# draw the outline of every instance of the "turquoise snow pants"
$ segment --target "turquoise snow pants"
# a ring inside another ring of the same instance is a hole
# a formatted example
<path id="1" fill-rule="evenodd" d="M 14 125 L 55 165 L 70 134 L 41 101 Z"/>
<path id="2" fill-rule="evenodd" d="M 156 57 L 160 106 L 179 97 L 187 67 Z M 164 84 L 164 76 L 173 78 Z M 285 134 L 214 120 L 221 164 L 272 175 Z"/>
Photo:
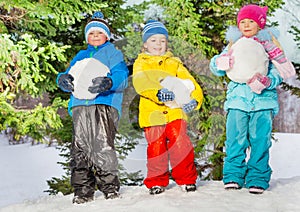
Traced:
<path id="1" fill-rule="evenodd" d="M 226 140 L 225 145 L 226 151 L 226 155 L 224 163 L 223 176 L 223 183 L 234 182 L 238 183 L 240 187 L 244 187 L 258 186 L 266 189 L 268 188 L 272 170 L 269 165 L 269 150 L 271 146 L 271 141 L 272 123 L 273 117 L 272 110 L 267 110 L 251 112 L 246 112 L 234 109 L 230 109 L 227 114 L 226 133 Z M 250 150 L 250 154 L 246 161 L 247 154 L 246 151 L 248 147 Z"/>

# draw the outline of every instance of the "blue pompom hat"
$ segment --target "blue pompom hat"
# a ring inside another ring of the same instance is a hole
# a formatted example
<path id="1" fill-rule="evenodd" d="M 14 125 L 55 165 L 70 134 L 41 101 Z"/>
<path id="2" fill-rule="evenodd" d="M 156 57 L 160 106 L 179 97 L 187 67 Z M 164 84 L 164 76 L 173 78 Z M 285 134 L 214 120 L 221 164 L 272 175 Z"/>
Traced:
<path id="1" fill-rule="evenodd" d="M 111 33 L 108 25 L 104 19 L 103 20 L 104 16 L 101 11 L 98 11 L 93 14 L 91 21 L 89 21 L 85 27 L 85 38 L 87 43 L 87 39 L 88 35 L 91 31 L 98 30 L 104 33 L 108 39 L 109 40 L 111 36 Z"/>
<path id="2" fill-rule="evenodd" d="M 157 34 L 161 34 L 165 35 L 168 40 L 168 32 L 166 28 L 163 23 L 160 22 L 155 20 L 149 20 L 144 27 L 143 31 L 142 32 L 142 38 L 143 42 L 146 42 L 148 38 L 152 36 L 153 35 Z"/>

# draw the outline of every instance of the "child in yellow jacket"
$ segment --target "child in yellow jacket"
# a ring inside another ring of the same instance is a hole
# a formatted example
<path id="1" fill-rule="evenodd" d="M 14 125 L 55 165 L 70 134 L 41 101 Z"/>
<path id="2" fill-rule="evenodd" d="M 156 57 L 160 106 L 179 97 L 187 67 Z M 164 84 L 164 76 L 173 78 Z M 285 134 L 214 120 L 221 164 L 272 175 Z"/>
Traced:
<path id="1" fill-rule="evenodd" d="M 160 22 L 152 20 L 145 25 L 142 34 L 144 52 L 139 54 L 133 66 L 133 85 L 135 89 L 140 96 L 139 115 L 139 125 L 143 129 L 148 143 L 147 152 L 147 176 L 143 182 L 149 190 L 149 194 L 158 194 L 164 192 L 169 183 L 169 178 L 170 174 L 169 167 L 169 161 L 172 169 L 171 175 L 177 184 L 182 186 L 183 190 L 188 192 L 196 190 L 196 184 L 197 174 L 194 162 L 194 151 L 193 146 L 187 134 L 187 113 L 199 109 L 203 101 L 203 96 L 202 89 L 182 63 L 179 58 L 174 57 L 172 53 L 167 50 L 168 36 L 168 32 L 165 26 Z"/>

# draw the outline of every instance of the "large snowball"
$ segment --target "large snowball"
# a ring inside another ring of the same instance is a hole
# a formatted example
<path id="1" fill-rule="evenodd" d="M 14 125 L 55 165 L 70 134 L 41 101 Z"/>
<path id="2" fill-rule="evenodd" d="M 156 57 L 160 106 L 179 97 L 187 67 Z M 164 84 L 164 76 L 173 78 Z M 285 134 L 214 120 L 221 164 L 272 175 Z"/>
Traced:
<path id="1" fill-rule="evenodd" d="M 74 78 L 74 90 L 73 94 L 75 98 L 82 99 L 93 99 L 99 94 L 93 94 L 88 91 L 88 87 L 92 85 L 92 80 L 97 77 L 106 76 L 110 72 L 108 67 L 102 63 L 98 60 L 93 58 L 87 58 L 80 61 L 76 62 L 74 66 L 70 69 L 69 74 L 71 74 Z"/>
<path id="2" fill-rule="evenodd" d="M 243 37 L 233 44 L 231 48 L 232 52 L 232 56 L 234 57 L 234 63 L 231 69 L 227 71 L 227 76 L 233 81 L 240 83 L 245 83 L 256 73 L 260 73 L 266 76 L 268 69 L 268 61 L 269 63 L 268 55 L 265 50 L 263 46 L 252 38 L 247 38 Z"/>
<path id="3" fill-rule="evenodd" d="M 183 105 L 189 103 L 191 100 L 190 93 L 195 89 L 194 85 L 192 81 L 188 79 L 182 79 L 175 77 L 167 76 L 160 84 L 165 88 L 166 88 L 169 90 L 174 92 L 175 95 L 175 99 L 176 100 L 172 101 L 165 102 L 165 105 L 171 108 L 182 108 Z"/>

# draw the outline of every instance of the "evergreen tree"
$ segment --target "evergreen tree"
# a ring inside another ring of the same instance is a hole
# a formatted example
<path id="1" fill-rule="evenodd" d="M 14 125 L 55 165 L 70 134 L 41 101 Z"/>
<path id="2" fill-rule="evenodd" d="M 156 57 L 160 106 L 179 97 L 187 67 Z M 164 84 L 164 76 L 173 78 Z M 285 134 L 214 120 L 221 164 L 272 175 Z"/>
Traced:
<path id="1" fill-rule="evenodd" d="M 29 136 L 38 142 L 46 142 L 56 140 L 60 146 L 61 154 L 66 158 L 66 162 L 60 162 L 66 170 L 66 174 L 62 179 L 54 178 L 49 181 L 50 188 L 49 192 L 55 193 L 59 191 L 66 193 L 71 192 L 69 181 L 68 158 L 68 151 L 72 133 L 71 120 L 67 113 L 67 106 L 69 94 L 61 92 L 57 86 L 55 80 L 58 73 L 66 69 L 70 60 L 80 49 L 85 48 L 83 29 L 86 23 L 94 12 L 100 10 L 108 20 L 115 38 L 122 36 L 127 25 L 131 20 L 130 13 L 134 14 L 134 9 L 121 7 L 126 2 L 122 0 L 104 1 L 90 0 L 72 1 L 61 0 L 45 1 L 21 0 L 0 0 L 0 43 L 1 47 L 0 58 L 1 63 L 0 70 L 0 130 L 12 129 L 14 141 L 18 141 L 24 136 Z M 120 157 L 125 157 L 135 144 L 133 137 L 129 142 L 127 134 L 129 130 L 125 132 L 120 129 L 120 134 L 124 133 L 125 139 L 118 135 Z M 122 179 L 125 184 L 127 180 L 126 172 Z M 136 174 L 137 179 L 141 177 Z"/>
<path id="2" fill-rule="evenodd" d="M 289 9 L 285 7 L 282 9 L 292 15 L 295 21 L 295 24 L 290 27 L 292 28 L 288 31 L 294 36 L 295 43 L 296 41 L 297 48 L 300 52 L 300 27 L 299 29 L 300 23 L 300 18 L 294 13 L 300 13 L 296 10 L 298 9 L 297 5 L 300 5 L 300 1 L 298 0 L 289 1 L 290 5 L 295 6 L 295 8 L 291 8 Z M 290 91 L 292 95 L 296 95 L 299 99 L 300 97 L 300 88 L 289 84 L 284 82 L 282 86 L 283 89 L 287 91 Z M 297 80 L 300 81 L 300 62 L 296 63 L 294 63 L 294 64 L 296 71 L 297 76 Z"/>

